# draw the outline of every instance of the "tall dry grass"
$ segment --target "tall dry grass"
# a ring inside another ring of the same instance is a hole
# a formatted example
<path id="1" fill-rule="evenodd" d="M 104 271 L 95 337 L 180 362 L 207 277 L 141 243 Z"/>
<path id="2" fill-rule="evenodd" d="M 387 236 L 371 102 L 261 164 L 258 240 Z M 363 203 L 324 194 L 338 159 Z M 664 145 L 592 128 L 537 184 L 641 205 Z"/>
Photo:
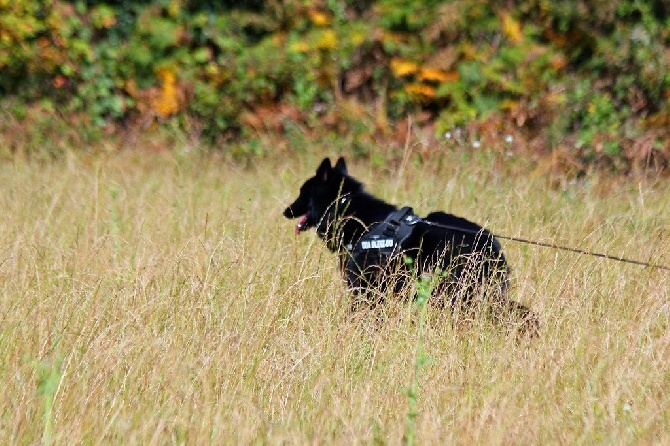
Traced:
<path id="1" fill-rule="evenodd" d="M 404 391 L 412 382 L 418 325 L 416 310 L 407 302 L 391 302 L 373 314 L 348 315 L 349 301 L 334 258 L 311 233 L 295 238 L 292 223 L 283 219 L 280 213 L 318 163 L 316 156 L 264 163 L 243 171 L 212 157 L 127 154 L 95 157 L 73 156 L 52 164 L 9 162 L 0 166 L 0 438 L 10 444 L 91 444 L 400 443 L 405 433 L 409 401 Z M 465 326 L 429 307 L 423 335 L 424 350 L 431 359 L 418 372 L 416 438 L 423 444 L 649 444 L 670 443 L 670 273 L 512 243 L 503 243 L 514 272 L 514 295 L 541 316 L 541 338 L 521 343 L 480 320 Z M 543 177 L 506 178 L 489 158 L 447 154 L 435 171 L 408 165 L 397 190 L 394 171 L 375 170 L 365 163 L 349 166 L 378 195 L 413 205 L 419 214 L 442 208 L 486 224 L 492 231 L 670 263 L 670 187 L 628 184 L 602 195 L 595 181 L 559 190 L 549 189 Z"/>

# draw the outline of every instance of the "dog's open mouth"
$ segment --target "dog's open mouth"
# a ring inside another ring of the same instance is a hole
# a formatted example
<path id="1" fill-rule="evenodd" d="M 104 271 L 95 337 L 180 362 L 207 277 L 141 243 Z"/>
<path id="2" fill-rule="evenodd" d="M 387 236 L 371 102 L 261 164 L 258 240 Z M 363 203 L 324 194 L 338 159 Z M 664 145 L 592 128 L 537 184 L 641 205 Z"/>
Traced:
<path id="1" fill-rule="evenodd" d="M 297 237 L 302 231 L 308 229 L 308 224 L 307 220 L 308 220 L 307 214 L 301 216 L 297 224 L 296 223 L 295 231 Z"/>

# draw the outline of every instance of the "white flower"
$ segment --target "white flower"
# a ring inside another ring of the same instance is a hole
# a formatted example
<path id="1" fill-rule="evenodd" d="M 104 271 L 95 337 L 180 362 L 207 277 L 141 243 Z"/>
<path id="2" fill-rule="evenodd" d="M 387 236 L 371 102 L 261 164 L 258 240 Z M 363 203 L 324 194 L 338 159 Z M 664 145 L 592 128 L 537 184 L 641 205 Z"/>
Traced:
<path id="1" fill-rule="evenodd" d="M 477 149 L 481 147 L 481 142 L 477 140 L 475 140 L 474 142 L 473 140 L 472 147 L 476 149 Z"/>

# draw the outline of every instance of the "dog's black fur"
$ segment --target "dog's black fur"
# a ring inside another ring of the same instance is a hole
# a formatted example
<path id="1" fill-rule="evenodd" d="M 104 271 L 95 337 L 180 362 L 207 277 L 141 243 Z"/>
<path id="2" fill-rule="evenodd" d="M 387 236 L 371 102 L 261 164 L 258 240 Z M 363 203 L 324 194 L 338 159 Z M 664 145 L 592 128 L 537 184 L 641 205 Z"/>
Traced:
<path id="1" fill-rule="evenodd" d="M 419 275 L 437 270 L 445 272 L 446 276 L 434 292 L 435 301 L 442 305 L 448 304 L 453 310 L 471 310 L 474 302 L 484 302 L 495 320 L 509 320 L 523 323 L 529 331 L 536 332 L 538 324 L 535 315 L 526 307 L 508 298 L 509 270 L 499 242 L 491 233 L 474 223 L 454 215 L 441 212 L 432 212 L 417 224 L 403 245 L 403 256 L 411 258 L 414 272 Z M 361 255 L 355 255 L 344 247 L 348 244 L 353 247 L 373 225 L 386 219 L 397 207 L 367 193 L 360 182 L 349 175 L 343 157 L 333 166 L 327 157 L 319 166 L 314 177 L 308 179 L 302 186 L 298 198 L 283 211 L 286 218 L 301 218 L 296 228 L 296 234 L 313 227 L 331 251 L 338 253 L 348 286 L 360 297 L 384 296 L 389 287 L 398 292 L 405 285 L 410 272 L 406 263 L 399 256 L 385 265 Z M 466 232 L 429 225 L 425 221 L 462 229 Z"/>

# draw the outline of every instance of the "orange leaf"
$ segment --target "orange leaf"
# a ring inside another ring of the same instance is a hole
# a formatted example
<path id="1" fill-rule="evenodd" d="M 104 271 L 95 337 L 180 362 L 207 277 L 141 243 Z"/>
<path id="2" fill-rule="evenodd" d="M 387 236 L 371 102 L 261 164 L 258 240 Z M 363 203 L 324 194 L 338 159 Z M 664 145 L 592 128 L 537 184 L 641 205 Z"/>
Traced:
<path id="1" fill-rule="evenodd" d="M 458 72 L 454 71 L 450 72 L 446 72 L 442 70 L 422 67 L 418 74 L 417 79 L 421 81 L 450 82 L 458 81 L 459 77 Z"/>
<path id="2" fill-rule="evenodd" d="M 552 66 L 555 70 L 559 71 L 567 65 L 567 61 L 565 57 L 564 56 L 560 54 L 555 54 L 557 55 L 552 56 L 550 60 L 550 62 Z"/>
<path id="3" fill-rule="evenodd" d="M 413 74 L 417 72 L 419 68 L 418 64 L 407 60 L 398 58 L 393 58 L 390 63 L 390 66 L 393 73 L 396 77 L 401 77 Z"/>
<path id="4" fill-rule="evenodd" d="M 53 81 L 53 86 L 58 89 L 63 88 L 66 84 L 67 83 L 66 78 L 60 75 L 59 75 L 55 77 Z"/>
<path id="5" fill-rule="evenodd" d="M 318 11 L 312 10 L 308 12 L 308 14 L 312 23 L 318 26 L 325 26 L 330 24 L 330 19 L 325 13 Z"/>
<path id="6" fill-rule="evenodd" d="M 426 98 L 432 98 L 435 96 L 436 92 L 435 88 L 424 84 L 415 83 L 413 84 L 409 84 L 405 86 L 405 91 L 411 95 L 422 96 Z"/>
<path id="7" fill-rule="evenodd" d="M 169 68 L 159 69 L 157 75 L 162 83 L 158 97 L 152 102 L 152 107 L 157 114 L 162 117 L 166 117 L 174 114 L 178 112 L 180 107 L 179 92 L 176 80 L 176 76 L 173 70 Z"/>

